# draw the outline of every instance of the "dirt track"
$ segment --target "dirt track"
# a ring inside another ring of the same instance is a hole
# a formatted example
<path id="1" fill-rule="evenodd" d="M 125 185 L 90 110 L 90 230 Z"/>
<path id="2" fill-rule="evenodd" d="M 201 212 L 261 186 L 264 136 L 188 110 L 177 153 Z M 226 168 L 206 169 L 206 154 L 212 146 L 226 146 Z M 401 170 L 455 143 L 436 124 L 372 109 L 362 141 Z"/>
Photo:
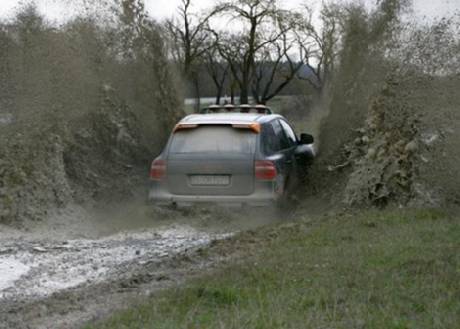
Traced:
<path id="1" fill-rule="evenodd" d="M 240 212 L 198 211 L 187 213 L 172 212 L 156 214 L 157 218 L 146 218 L 145 207 L 132 205 L 121 212 L 117 209 L 106 210 L 106 218 L 78 218 L 78 212 L 60 214 L 47 222 L 18 231 L 0 228 L 0 328 L 78 328 L 87 321 L 104 317 L 112 311 L 140 301 L 156 290 L 176 284 L 217 264 L 222 260 L 220 256 L 200 257 L 199 251 L 215 241 L 225 239 L 235 232 L 264 224 L 272 220 L 262 215 L 260 220 L 252 220 L 248 224 L 246 214 Z M 65 225 L 60 225 L 63 216 L 68 217 Z M 140 217 L 138 209 L 145 212 Z M 125 223 L 129 217 L 130 224 Z"/>

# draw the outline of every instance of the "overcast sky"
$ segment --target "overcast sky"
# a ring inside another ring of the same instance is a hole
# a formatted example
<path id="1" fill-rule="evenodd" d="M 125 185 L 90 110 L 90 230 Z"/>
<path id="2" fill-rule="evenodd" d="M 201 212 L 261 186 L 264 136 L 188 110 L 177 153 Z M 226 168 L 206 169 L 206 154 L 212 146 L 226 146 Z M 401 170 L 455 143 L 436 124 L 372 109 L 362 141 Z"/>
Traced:
<path id="1" fill-rule="evenodd" d="M 51 20 L 61 22 L 75 14 L 78 7 L 77 3 L 81 0 L 35 0 L 41 13 L 45 14 L 46 17 Z M 415 11 L 419 17 L 426 16 L 442 16 L 460 10 L 460 0 L 413 0 Z M 177 7 L 180 3 L 180 0 L 145 0 L 146 7 L 150 14 L 158 19 L 161 19 L 173 16 Z M 29 0 L 0 0 L 0 17 L 9 17 L 13 16 L 16 9 Z M 321 0 L 280 0 L 284 8 L 293 8 L 297 7 L 303 3 L 321 3 Z M 213 0 L 192 0 L 197 10 L 208 7 L 217 2 Z M 377 0 L 364 0 L 365 3 L 372 4 Z M 348 0 L 339 0 L 344 2 Z"/>

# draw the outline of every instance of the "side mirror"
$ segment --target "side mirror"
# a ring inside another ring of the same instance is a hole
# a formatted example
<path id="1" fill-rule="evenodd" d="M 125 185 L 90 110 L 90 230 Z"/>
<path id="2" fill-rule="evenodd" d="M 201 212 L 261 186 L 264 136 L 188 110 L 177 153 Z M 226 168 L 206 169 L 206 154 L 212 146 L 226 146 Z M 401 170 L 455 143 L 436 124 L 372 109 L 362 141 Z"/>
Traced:
<path id="1" fill-rule="evenodd" d="M 313 144 L 314 142 L 314 137 L 312 135 L 304 133 L 303 132 L 300 136 L 300 144 Z"/>

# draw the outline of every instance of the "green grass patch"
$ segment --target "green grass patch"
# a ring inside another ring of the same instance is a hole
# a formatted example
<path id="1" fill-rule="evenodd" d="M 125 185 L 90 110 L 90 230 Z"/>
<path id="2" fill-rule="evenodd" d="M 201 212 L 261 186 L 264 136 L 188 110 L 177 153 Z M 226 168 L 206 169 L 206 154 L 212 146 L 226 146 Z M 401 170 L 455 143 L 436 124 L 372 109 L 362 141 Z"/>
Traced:
<path id="1" fill-rule="evenodd" d="M 271 229 L 276 231 L 269 243 L 263 243 L 257 254 L 180 287 L 163 291 L 152 297 L 150 302 L 117 314 L 105 322 L 90 325 L 85 328 L 325 328 L 383 328 L 387 329 L 432 328 L 458 328 L 460 321 L 460 221 L 454 216 L 449 216 L 438 210 L 415 210 L 417 211 L 369 212 L 357 215 L 344 215 L 337 218 L 327 217 L 312 223 L 301 222 Z M 266 230 L 260 230 L 258 236 L 267 234 Z"/>

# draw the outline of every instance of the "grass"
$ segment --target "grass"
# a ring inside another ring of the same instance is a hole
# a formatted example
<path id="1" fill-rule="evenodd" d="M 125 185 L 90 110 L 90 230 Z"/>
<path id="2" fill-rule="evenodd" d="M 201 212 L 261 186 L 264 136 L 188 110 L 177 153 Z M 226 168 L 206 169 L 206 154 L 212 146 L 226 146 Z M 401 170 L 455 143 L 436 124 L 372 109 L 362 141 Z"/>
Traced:
<path id="1" fill-rule="evenodd" d="M 339 217 L 325 217 L 313 222 L 301 221 L 255 234 L 265 241 L 256 253 L 225 267 L 217 273 L 208 274 L 181 287 L 164 291 L 152 297 L 150 302 L 124 311 L 101 323 L 90 325 L 85 328 L 313 328 L 383 328 L 387 329 L 432 328 L 458 328 L 460 321 L 460 223 L 458 219 L 435 210 L 414 210 L 415 211 L 368 212 L 356 215 L 343 215 Z"/>

